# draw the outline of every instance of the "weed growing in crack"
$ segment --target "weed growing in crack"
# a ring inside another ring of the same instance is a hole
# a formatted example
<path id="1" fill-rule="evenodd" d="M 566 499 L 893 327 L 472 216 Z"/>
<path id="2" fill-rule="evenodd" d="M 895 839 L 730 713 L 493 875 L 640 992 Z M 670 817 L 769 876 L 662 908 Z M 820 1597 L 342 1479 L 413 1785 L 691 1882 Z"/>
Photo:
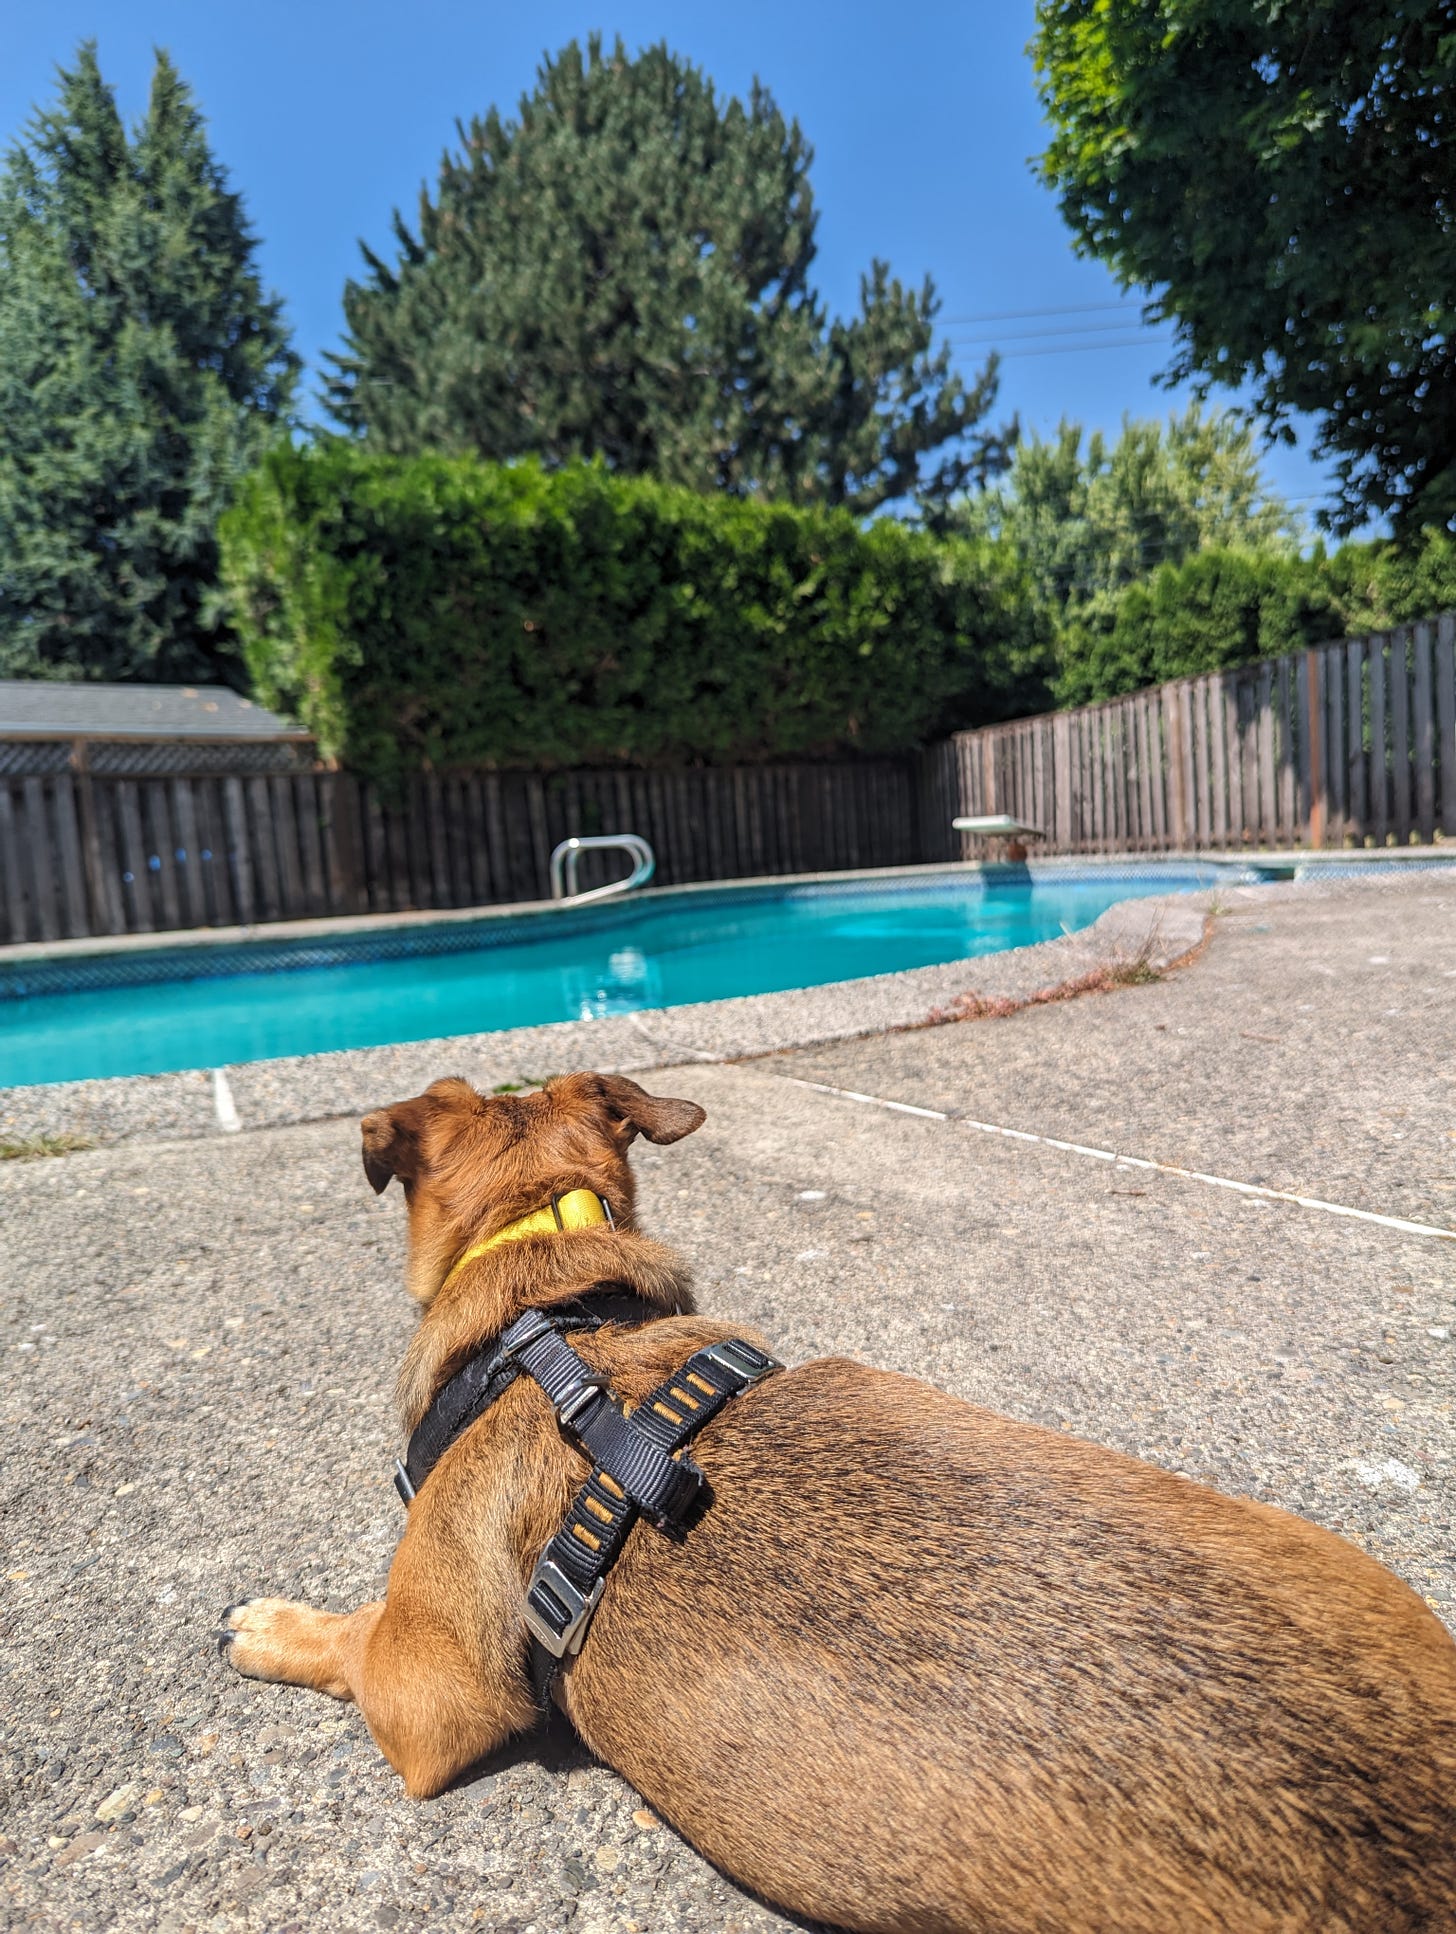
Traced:
<path id="1" fill-rule="evenodd" d="M 92 1139 L 68 1133 L 40 1133 L 32 1136 L 0 1136 L 0 1161 L 11 1160 L 27 1161 L 61 1156 L 90 1149 L 96 1145 Z"/>

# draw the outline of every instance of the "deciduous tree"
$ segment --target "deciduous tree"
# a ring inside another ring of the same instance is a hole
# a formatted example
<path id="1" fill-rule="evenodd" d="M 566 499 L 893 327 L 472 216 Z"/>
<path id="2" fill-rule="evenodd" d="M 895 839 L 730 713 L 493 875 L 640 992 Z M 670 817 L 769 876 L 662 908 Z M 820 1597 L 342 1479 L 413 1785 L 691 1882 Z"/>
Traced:
<path id="1" fill-rule="evenodd" d="M 1117 618 L 1126 592 L 1158 571 L 1212 548 L 1293 556 L 1299 527 L 1287 508 L 1265 485 L 1248 425 L 1227 412 L 1204 416 L 1195 404 L 1167 420 L 1127 420 L 1115 441 L 1064 421 L 1054 439 L 1023 438 L 1005 479 L 959 506 L 955 520 L 961 527 L 1008 544 L 1024 560 L 1049 675 L 1064 703 L 1110 695 L 1101 670 L 1089 679 L 1089 660 L 1102 661 L 1100 640 Z"/>
<path id="2" fill-rule="evenodd" d="M 1041 165 L 1082 250 L 1109 263 L 1126 286 L 1149 291 L 1149 316 L 1174 321 L 1178 339 L 1169 379 L 1249 386 L 1264 422 L 1284 435 L 1293 412 L 1313 412 L 1321 422 L 1319 453 L 1335 458 L 1340 492 L 1328 524 L 1346 532 L 1381 514 L 1401 528 L 1456 522 L 1456 151 L 1450 122 L 1456 34 L 1450 0 L 1107 0 L 1039 0 L 1034 54 L 1053 133 Z"/>
<path id="3" fill-rule="evenodd" d="M 1248 425 L 1228 412 L 1206 415 L 1192 405 L 1167 419 L 1126 419 L 1115 441 L 1095 430 L 1084 442 L 1082 426 L 1063 420 L 1054 439 L 1022 438 L 1007 475 L 989 490 L 959 506 L 959 523 L 1011 542 L 1024 557 L 1040 601 L 1056 610 L 1102 603 L 1159 566 L 1211 546 L 1291 550 L 1299 533 L 1295 518 L 1264 481 Z"/>

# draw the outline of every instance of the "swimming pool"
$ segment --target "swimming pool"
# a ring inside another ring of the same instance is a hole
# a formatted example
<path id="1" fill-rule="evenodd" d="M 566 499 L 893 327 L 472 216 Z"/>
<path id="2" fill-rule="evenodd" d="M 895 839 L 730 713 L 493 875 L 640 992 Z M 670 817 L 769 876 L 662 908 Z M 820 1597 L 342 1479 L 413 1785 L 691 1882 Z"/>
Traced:
<path id="1" fill-rule="evenodd" d="M 974 957 L 1040 941 L 1088 925 L 1116 901 L 1208 885 L 1228 872 L 1215 866 L 1148 865 L 1140 867 L 1018 870 L 1009 877 L 960 871 L 809 883 L 665 890 L 596 905 L 298 938 L 279 937 L 0 963 L 0 1086 L 175 1070 L 496 1030 L 815 985 Z"/>

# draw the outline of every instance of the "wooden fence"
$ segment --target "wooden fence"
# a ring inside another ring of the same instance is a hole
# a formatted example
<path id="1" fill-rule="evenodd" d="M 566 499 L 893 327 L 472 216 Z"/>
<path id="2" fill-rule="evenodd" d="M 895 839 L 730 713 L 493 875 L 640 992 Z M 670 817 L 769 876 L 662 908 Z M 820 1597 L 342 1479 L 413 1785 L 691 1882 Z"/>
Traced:
<path id="1" fill-rule="evenodd" d="M 546 897 L 550 849 L 568 835 L 636 831 L 653 843 L 661 884 L 972 857 L 985 843 L 951 833 L 954 816 L 1008 812 L 1046 832 L 1040 851 L 1068 854 L 1387 844 L 1456 836 L 1456 616 L 1143 691 L 1109 703 L 962 733 L 916 759 L 638 773 L 497 774 L 420 780 L 398 801 L 343 773 L 116 776 L 85 768 L 0 777 L 0 944 L 369 913 L 456 908 Z M 586 855 L 580 884 L 598 883 L 618 860 Z"/>
<path id="2" fill-rule="evenodd" d="M 1401 844 L 1456 836 L 1456 617 L 1449 617 L 1266 660 L 1237 670 L 1185 679 L 1103 704 L 962 733 L 925 755 L 920 776 L 920 814 L 928 834 L 925 859 L 972 856 L 985 842 L 949 831 L 954 816 L 1008 813 L 1045 832 L 1037 851 L 1073 854 Z"/>
<path id="3" fill-rule="evenodd" d="M 921 851 L 912 763 L 907 760 L 649 773 L 510 774 L 418 779 L 404 800 L 392 802 L 347 774 L 314 772 L 245 776 L 105 777 L 83 770 L 0 779 L 0 944 L 352 914 L 453 908 L 546 897 L 551 848 L 568 835 L 635 830 L 653 843 L 661 883 L 911 863 Z M 626 869 L 621 855 L 583 855 L 581 886 Z"/>

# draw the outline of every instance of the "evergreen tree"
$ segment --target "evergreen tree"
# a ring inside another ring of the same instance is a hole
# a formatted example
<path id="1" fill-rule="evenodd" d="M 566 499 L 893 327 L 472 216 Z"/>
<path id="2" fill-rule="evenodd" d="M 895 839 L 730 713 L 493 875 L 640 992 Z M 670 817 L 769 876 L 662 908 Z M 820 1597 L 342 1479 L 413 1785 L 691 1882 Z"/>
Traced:
<path id="1" fill-rule="evenodd" d="M 188 90 L 164 53 L 157 56 L 147 113 L 129 141 L 92 43 L 61 79 L 55 108 L 37 115 L 0 175 L 0 674 L 128 679 L 241 678 L 241 666 L 208 610 L 217 568 L 215 525 L 236 480 L 283 420 L 297 372 L 277 301 L 262 293 L 243 209 L 209 150 L 203 123 Z"/>
<path id="2" fill-rule="evenodd" d="M 399 260 L 389 265 L 365 248 L 369 277 L 346 288 L 347 342 L 328 389 L 335 417 L 390 454 L 437 450 L 506 459 L 532 454 L 550 463 L 596 454 L 622 473 L 648 473 L 698 489 L 846 506 L 858 512 L 919 492 L 932 507 L 1002 466 L 1010 433 L 982 427 L 997 392 L 994 357 L 968 389 L 951 370 L 949 346 L 933 349 L 934 286 L 907 290 L 877 261 L 863 279 L 859 315 L 831 323 L 809 282 L 816 222 L 806 141 L 757 84 L 747 104 L 719 101 L 707 77 L 660 45 L 630 59 L 620 41 L 608 55 L 597 37 L 546 62 L 514 122 L 492 111 L 460 132 L 462 152 L 444 155 L 435 197 L 422 190 L 416 233 L 395 213 Z"/>

